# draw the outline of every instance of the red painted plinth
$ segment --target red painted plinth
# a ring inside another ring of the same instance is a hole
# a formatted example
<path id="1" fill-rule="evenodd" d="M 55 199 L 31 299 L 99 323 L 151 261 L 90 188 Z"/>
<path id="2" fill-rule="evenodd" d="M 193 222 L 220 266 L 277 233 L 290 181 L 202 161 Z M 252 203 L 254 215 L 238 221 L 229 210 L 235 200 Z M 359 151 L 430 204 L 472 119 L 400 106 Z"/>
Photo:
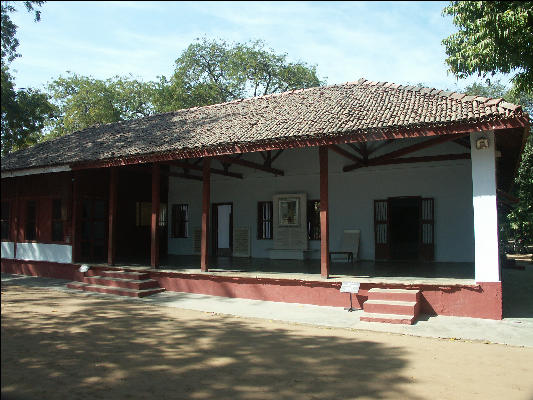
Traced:
<path id="1" fill-rule="evenodd" d="M 240 298 L 341 307 L 349 307 L 349 293 L 339 293 L 341 282 L 309 281 L 285 279 L 220 276 L 204 274 L 187 274 L 149 270 L 150 278 L 158 281 L 159 285 L 169 291 L 194 293 L 236 298 Z M 459 285 L 449 286 L 424 284 L 420 285 L 380 284 L 362 283 L 358 294 L 353 297 L 354 308 L 361 307 L 368 297 L 368 290 L 375 287 L 405 289 L 419 289 L 421 293 L 421 314 L 472 317 L 498 320 L 502 318 L 502 286 L 500 282 L 488 282 L 471 285 Z M 2 259 L 1 264 L 1 271 L 7 273 L 56 278 L 83 281 L 83 274 L 78 271 L 79 265 Z M 92 267 L 85 276 L 99 275 L 107 267 Z"/>

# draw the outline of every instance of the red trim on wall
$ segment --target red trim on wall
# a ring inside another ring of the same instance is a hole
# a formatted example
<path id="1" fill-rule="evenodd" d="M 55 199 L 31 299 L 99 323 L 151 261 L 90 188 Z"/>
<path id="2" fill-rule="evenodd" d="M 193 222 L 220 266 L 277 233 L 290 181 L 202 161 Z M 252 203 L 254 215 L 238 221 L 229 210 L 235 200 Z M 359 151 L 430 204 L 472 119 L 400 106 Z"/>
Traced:
<path id="1" fill-rule="evenodd" d="M 345 307 L 349 304 L 349 293 L 340 293 L 341 282 L 321 281 L 306 281 L 294 279 L 253 278 L 230 276 L 220 276 L 205 274 L 190 274 L 153 270 L 145 271 L 163 287 L 167 290 L 172 291 L 202 294 L 234 298 L 243 298 L 270 301 L 309 304 L 322 306 Z M 502 282 L 483 282 L 473 285 L 469 285 L 391 284 L 361 283 L 359 292 L 354 298 L 354 306 L 361 308 L 368 297 L 368 290 L 372 288 L 386 288 L 417 289 L 421 290 L 421 310 L 423 314 L 469 317 L 502 320 Z M 84 275 L 78 271 L 79 265 L 1 259 L 1 271 L 5 273 L 29 275 L 81 281 Z M 92 267 L 86 275 L 95 276 L 109 267 Z"/>

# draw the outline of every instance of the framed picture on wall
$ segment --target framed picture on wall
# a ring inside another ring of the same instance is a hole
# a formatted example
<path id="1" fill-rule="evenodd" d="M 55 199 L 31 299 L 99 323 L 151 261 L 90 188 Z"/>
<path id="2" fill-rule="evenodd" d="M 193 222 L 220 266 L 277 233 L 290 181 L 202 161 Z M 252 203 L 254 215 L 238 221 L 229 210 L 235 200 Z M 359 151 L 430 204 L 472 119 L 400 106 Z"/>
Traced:
<path id="1" fill-rule="evenodd" d="M 284 198 L 279 200 L 279 226 L 299 226 L 299 198 Z"/>

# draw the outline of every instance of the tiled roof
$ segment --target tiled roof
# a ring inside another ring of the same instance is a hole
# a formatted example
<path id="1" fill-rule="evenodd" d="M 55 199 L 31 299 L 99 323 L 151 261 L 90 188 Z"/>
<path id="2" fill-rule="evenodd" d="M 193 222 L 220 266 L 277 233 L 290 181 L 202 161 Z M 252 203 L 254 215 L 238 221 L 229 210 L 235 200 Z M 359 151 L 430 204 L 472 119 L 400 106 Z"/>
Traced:
<path id="1" fill-rule="evenodd" d="M 351 134 L 360 136 L 372 131 L 417 130 L 430 127 L 444 127 L 485 122 L 508 120 L 523 116 L 522 108 L 499 99 L 490 99 L 434 89 L 400 85 L 382 82 L 373 82 L 362 79 L 356 82 L 298 90 L 209 106 L 186 109 L 128 121 L 94 126 L 8 155 L 2 159 L 2 171 L 27 168 L 78 163 L 199 149 L 216 149 L 223 146 L 262 143 Z"/>

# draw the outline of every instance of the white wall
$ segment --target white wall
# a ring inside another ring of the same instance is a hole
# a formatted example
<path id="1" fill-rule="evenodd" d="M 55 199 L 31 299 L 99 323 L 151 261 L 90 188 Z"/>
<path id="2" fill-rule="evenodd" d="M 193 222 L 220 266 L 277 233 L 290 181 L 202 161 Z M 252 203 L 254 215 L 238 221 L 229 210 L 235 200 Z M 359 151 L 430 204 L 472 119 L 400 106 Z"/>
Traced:
<path id="1" fill-rule="evenodd" d="M 342 167 L 352 162 L 330 150 L 329 156 L 330 248 L 332 252 L 340 246 L 344 229 L 361 229 L 360 259 L 374 259 L 374 233 L 373 200 L 399 196 L 414 196 L 431 197 L 435 199 L 435 261 L 470 262 L 474 261 L 474 245 L 471 166 L 470 160 L 463 160 L 383 166 L 358 169 L 350 172 L 342 172 Z M 234 227 L 249 226 L 252 238 L 251 249 L 252 257 L 268 257 L 268 249 L 274 248 L 272 240 L 256 240 L 257 201 L 271 201 L 274 194 L 305 192 L 309 200 L 319 200 L 319 175 L 318 148 L 285 150 L 275 162 L 274 167 L 285 171 L 285 175 L 276 177 L 271 174 L 233 165 L 229 171 L 244 173 L 244 180 L 212 175 L 211 203 L 233 202 Z M 189 203 L 190 238 L 184 239 L 169 238 L 169 254 L 192 254 L 192 232 L 195 227 L 201 227 L 201 182 L 172 177 L 170 181 L 168 204 Z M 464 153 L 469 150 L 454 143 L 446 143 L 441 145 L 411 154 L 406 157 L 437 154 Z M 418 142 L 418 138 L 398 141 L 385 148 L 386 152 Z M 315 250 L 314 257 L 319 258 L 320 241 L 309 241 L 309 248 Z M 246 159 L 262 163 L 262 157 L 257 153 L 245 155 Z M 218 162 L 212 161 L 212 167 L 219 168 Z"/>
<path id="2" fill-rule="evenodd" d="M 2 241 L 1 244 L 1 258 L 12 259 L 14 258 L 14 243 L 12 242 L 6 242 Z"/>
<path id="3" fill-rule="evenodd" d="M 72 246 L 70 245 L 47 244 L 39 243 L 17 243 L 17 251 L 16 258 L 21 260 L 44 261 L 62 263 L 72 263 Z"/>

